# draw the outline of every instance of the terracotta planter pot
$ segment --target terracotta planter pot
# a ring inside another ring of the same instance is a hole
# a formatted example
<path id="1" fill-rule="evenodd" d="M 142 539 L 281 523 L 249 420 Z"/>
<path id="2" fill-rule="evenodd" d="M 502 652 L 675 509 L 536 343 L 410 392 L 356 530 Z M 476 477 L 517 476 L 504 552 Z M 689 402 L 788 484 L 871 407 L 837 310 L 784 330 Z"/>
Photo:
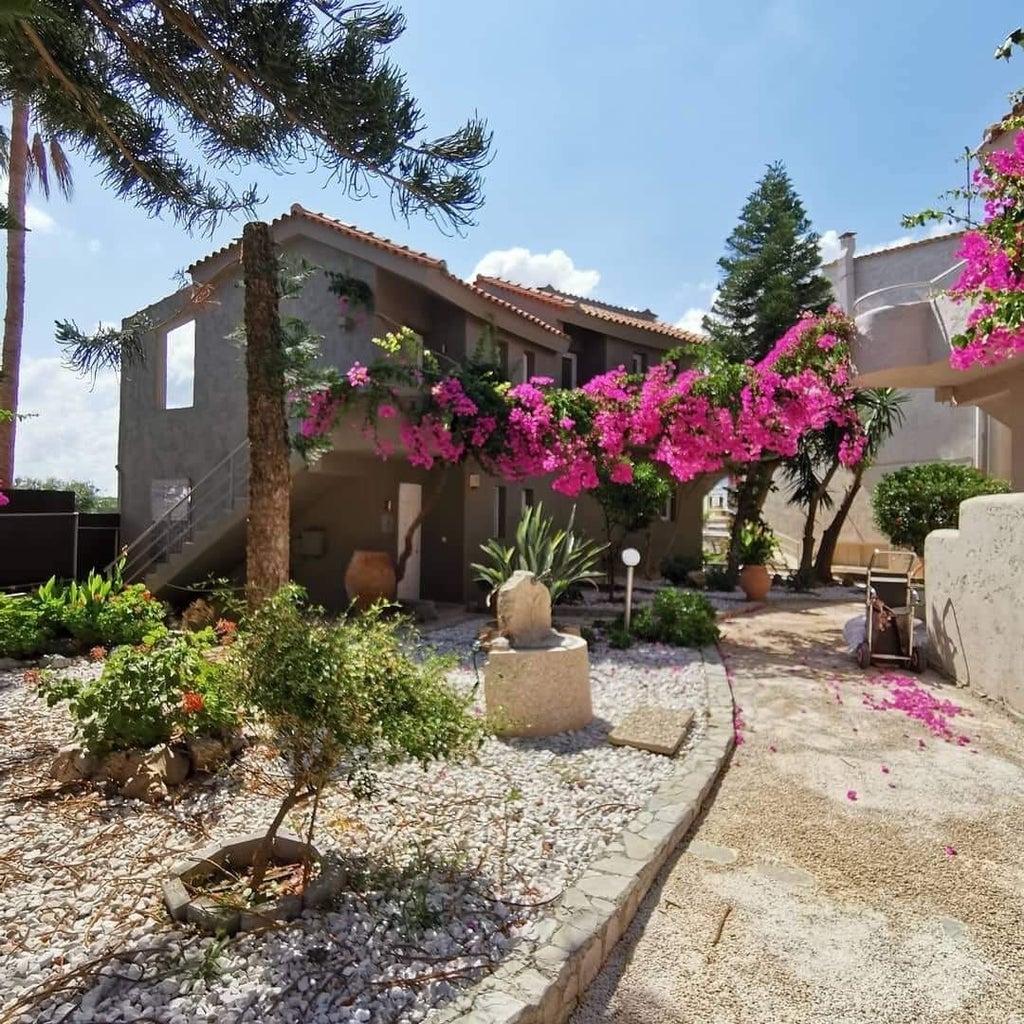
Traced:
<path id="1" fill-rule="evenodd" d="M 365 611 L 377 600 L 394 600 L 396 593 L 396 575 L 392 558 L 387 552 L 381 551 L 356 550 L 349 561 L 344 578 L 344 584 L 349 598 L 355 602 L 357 610 Z"/>
<path id="2" fill-rule="evenodd" d="M 764 565 L 745 565 L 740 573 L 738 580 L 740 586 L 747 598 L 752 601 L 762 601 L 767 595 L 772 585 L 772 578 L 767 569 Z"/>

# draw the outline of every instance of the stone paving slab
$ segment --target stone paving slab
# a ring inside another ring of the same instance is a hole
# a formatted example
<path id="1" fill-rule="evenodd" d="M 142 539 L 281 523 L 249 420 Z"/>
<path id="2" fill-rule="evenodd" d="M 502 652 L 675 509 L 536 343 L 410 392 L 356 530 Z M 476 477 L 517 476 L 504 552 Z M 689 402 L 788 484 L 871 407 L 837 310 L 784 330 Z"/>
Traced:
<path id="1" fill-rule="evenodd" d="M 605 852 L 562 896 L 552 916 L 537 923 L 535 938 L 523 942 L 495 972 L 427 1019 L 436 1024 L 564 1024 L 630 924 L 660 870 L 685 837 L 704 804 L 734 745 L 733 704 L 727 675 L 717 649 L 709 647 L 702 652 L 708 689 L 708 721 L 705 735 Z"/>
<path id="2" fill-rule="evenodd" d="M 671 757 L 678 752 L 695 713 L 690 709 L 678 710 L 652 706 L 643 706 L 632 711 L 609 733 L 608 741 L 614 745 L 625 745 Z"/>

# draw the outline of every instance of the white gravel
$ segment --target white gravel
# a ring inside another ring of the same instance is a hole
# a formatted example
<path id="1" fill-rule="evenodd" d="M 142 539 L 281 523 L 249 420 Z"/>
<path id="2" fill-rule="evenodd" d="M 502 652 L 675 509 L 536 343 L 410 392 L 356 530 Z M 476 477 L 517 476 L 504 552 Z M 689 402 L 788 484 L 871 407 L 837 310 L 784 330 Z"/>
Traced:
<path id="1" fill-rule="evenodd" d="M 153 807 L 83 788 L 54 793 L 46 772 L 57 748 L 70 739 L 70 722 L 63 708 L 48 709 L 18 672 L 0 673 L 0 1019 L 35 1024 L 111 1024 L 141 1020 L 178 1024 L 413 1022 L 502 959 L 638 810 L 674 764 L 651 754 L 605 743 L 611 724 L 631 708 L 651 703 L 703 711 L 707 690 L 699 652 L 640 644 L 627 651 L 592 651 L 594 723 L 585 730 L 544 740 L 488 741 L 470 764 L 389 768 L 375 797 L 359 804 L 339 784 L 321 802 L 316 838 L 319 848 L 351 865 L 351 885 L 330 911 L 312 914 L 276 932 L 238 937 L 223 945 L 171 924 L 161 904 L 161 885 L 170 865 L 209 843 L 260 828 L 270 820 L 281 764 L 257 747 L 219 777 L 185 786 L 174 804 Z M 452 681 L 470 688 L 476 679 L 468 655 L 477 622 L 432 632 L 430 645 L 465 656 Z M 703 734 L 705 716 L 697 714 L 687 747 Z M 287 823 L 298 832 L 306 820 L 304 810 Z M 93 673 L 98 667 L 77 662 L 72 672 Z"/>

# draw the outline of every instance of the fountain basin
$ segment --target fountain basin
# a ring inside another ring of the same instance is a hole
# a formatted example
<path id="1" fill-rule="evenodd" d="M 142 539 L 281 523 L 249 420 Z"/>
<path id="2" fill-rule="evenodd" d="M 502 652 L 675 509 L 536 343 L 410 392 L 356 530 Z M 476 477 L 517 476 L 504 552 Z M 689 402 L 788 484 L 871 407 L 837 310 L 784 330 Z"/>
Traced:
<path id="1" fill-rule="evenodd" d="M 541 737 L 586 727 L 593 719 L 587 643 L 582 638 L 562 633 L 552 633 L 549 643 L 536 647 L 492 647 L 484 671 L 484 688 L 486 711 L 493 721 L 498 735 L 514 737 Z"/>

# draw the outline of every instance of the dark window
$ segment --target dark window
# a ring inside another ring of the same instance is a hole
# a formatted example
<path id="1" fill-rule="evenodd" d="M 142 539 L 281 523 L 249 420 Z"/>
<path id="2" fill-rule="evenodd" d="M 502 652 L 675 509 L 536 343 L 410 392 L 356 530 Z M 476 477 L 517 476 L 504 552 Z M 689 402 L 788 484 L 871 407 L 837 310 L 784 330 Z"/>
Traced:
<path id="1" fill-rule="evenodd" d="M 648 366 L 648 357 L 646 353 L 633 353 L 632 358 L 632 372 L 638 374 L 646 373 Z"/>
<path id="2" fill-rule="evenodd" d="M 561 361 L 561 388 L 572 389 L 577 386 L 577 357 L 575 353 L 562 354 Z"/>
<path id="3" fill-rule="evenodd" d="M 494 536 L 498 538 L 504 538 L 506 534 L 507 506 L 507 488 L 502 485 L 496 485 L 494 492 Z"/>
<path id="4" fill-rule="evenodd" d="M 522 491 L 522 509 L 523 511 L 534 506 L 535 501 L 535 497 L 533 488 L 524 488 Z"/>

